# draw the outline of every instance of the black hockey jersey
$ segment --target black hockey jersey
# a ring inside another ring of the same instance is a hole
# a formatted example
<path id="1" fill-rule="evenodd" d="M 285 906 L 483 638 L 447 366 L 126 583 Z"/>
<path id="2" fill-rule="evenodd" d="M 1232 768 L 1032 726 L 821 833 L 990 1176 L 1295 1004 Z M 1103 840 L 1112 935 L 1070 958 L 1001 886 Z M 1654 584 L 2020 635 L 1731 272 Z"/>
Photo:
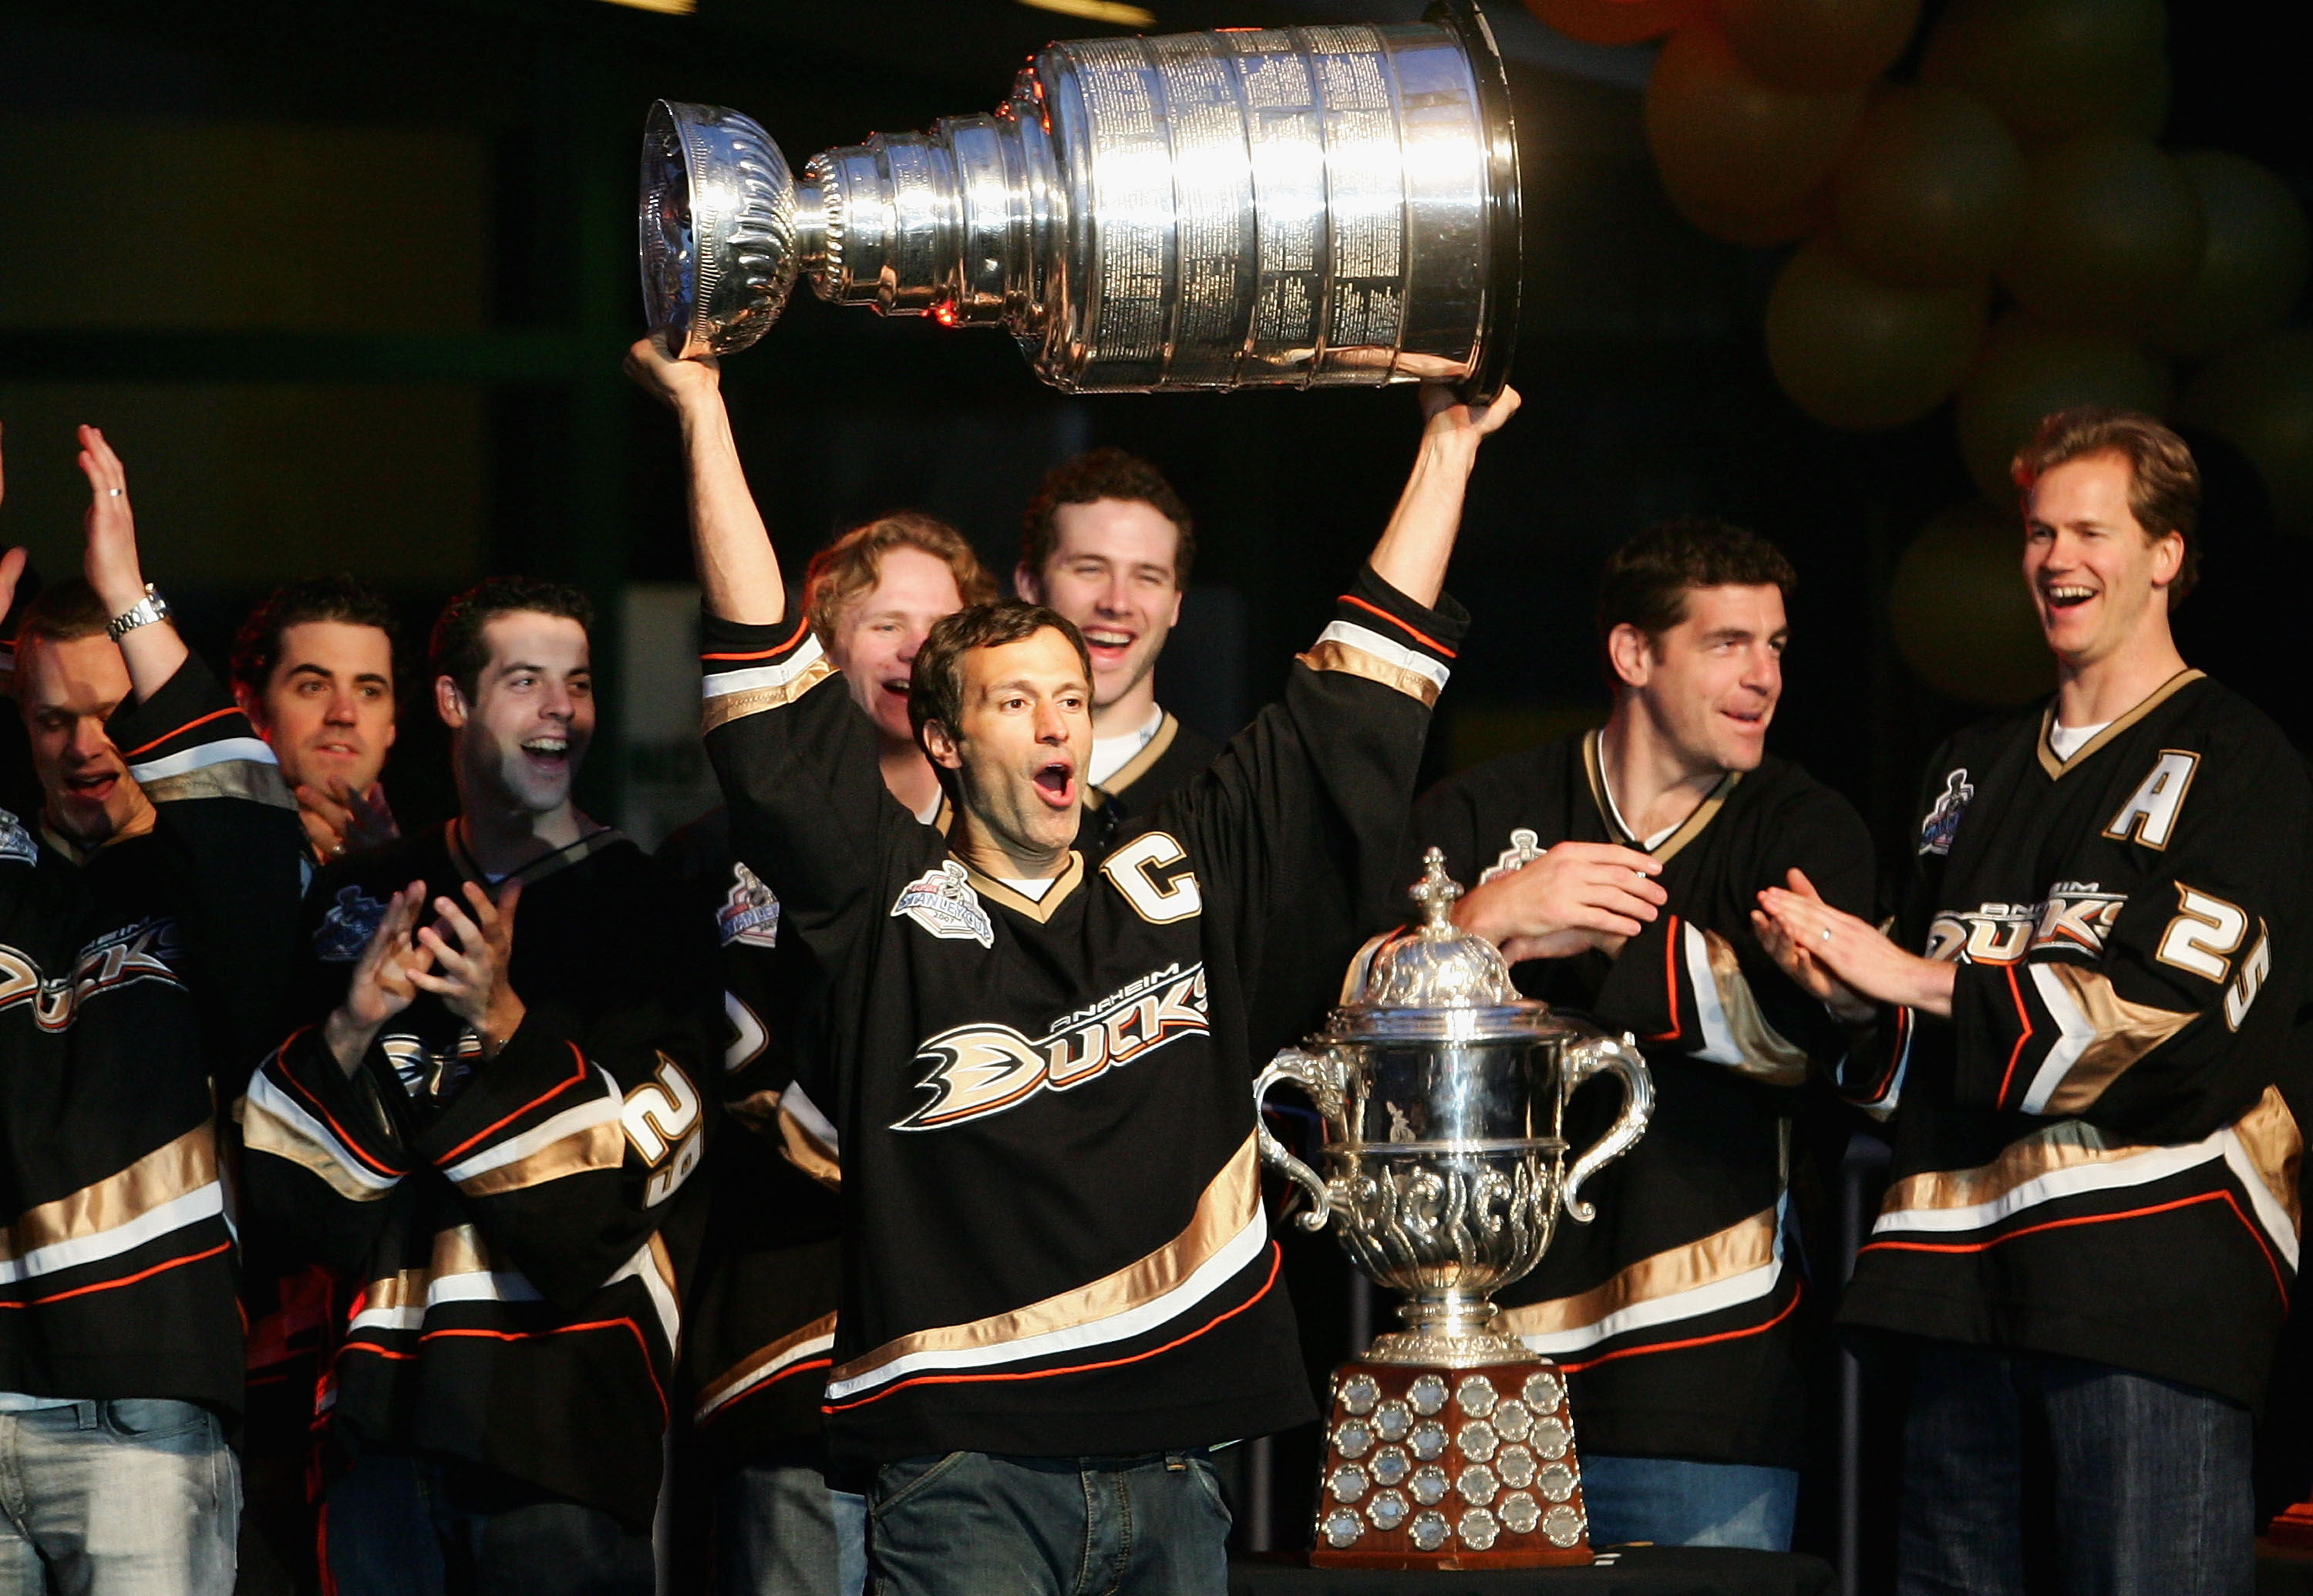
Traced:
<path id="1" fill-rule="evenodd" d="M 1842 1088 L 1877 1113 L 1895 1112 L 1895 1177 L 1860 1257 L 1841 1316 L 1855 1326 L 2080 1357 L 2198 1387 L 2247 1404 L 2257 1399 L 2298 1265 L 2300 1129 L 2285 1099 L 2288 1042 L 2303 985 L 2309 788 L 2303 762 L 2267 717 L 2195 670 L 2181 673 L 2063 761 L 2050 745 L 2053 705 L 1970 728 L 1949 742 L 1930 764 L 1898 933 L 1904 945 L 1957 966 L 1949 1021 L 1897 1011 L 1883 1054 L 1849 1063 Z"/>
<path id="2" fill-rule="evenodd" d="M 1261 1203 L 1246 1029 L 1248 979 L 1273 939 L 1292 935 L 1299 894 L 1325 870 L 1386 891 L 1426 727 L 1462 619 L 1416 606 L 1366 571 L 1273 705 L 1126 844 L 1095 863 L 1077 853 L 1040 902 L 975 873 L 890 798 L 879 779 L 871 736 L 799 616 L 777 628 L 707 621 L 706 737 L 731 810 L 734 849 L 782 900 L 781 935 L 802 938 L 830 975 L 829 1097 L 845 1166 L 843 1290 L 826 1403 L 830 1451 L 843 1465 L 960 1449 L 1044 1455 L 1139 1453 L 1271 1432 L 1312 1415 L 1294 1325 Z M 1349 846 L 1328 852 L 1319 814 L 1340 817 Z"/>
<path id="3" fill-rule="evenodd" d="M 696 1240 L 684 1234 L 681 1200 L 705 1149 L 720 999 L 710 935 L 657 867 L 616 831 L 601 831 L 523 869 L 509 981 L 528 1011 L 515 1035 L 487 1062 L 472 1032 L 427 993 L 388 1022 L 350 1080 L 320 1035 L 391 893 L 415 879 L 440 897 L 484 877 L 456 841 L 456 823 L 356 858 L 318 878 L 308 902 L 296 1002 L 303 1021 L 251 1080 L 243 1122 L 251 1195 L 259 1221 L 357 1286 L 318 1406 L 374 1448 L 418 1451 L 477 1466 L 646 1526 L 657 1496 L 683 1285 Z"/>
<path id="4" fill-rule="evenodd" d="M 71 1398 L 163 1398 L 199 1402 L 231 1415 L 243 1402 L 243 1339 L 237 1303 L 231 1197 L 215 1106 L 232 1101 L 279 1018 L 295 930 L 303 842 L 295 807 L 274 758 L 205 666 L 190 657 L 149 701 L 119 709 L 106 727 L 156 812 L 151 830 L 84 851 L 0 810 L 0 1391 Z"/>
<path id="5" fill-rule="evenodd" d="M 1077 845 L 1088 858 L 1097 858 L 1146 821 L 1162 801 L 1210 765 L 1221 749 L 1166 711 L 1147 745 L 1104 782 L 1087 786 Z"/>
<path id="6" fill-rule="evenodd" d="M 696 916 L 717 928 L 727 1027 L 718 1091 L 729 1121 L 705 1176 L 711 1192 L 698 1275 L 686 1301 L 685 1396 L 705 1461 L 713 1471 L 737 1466 L 770 1448 L 815 1438 L 822 1430 L 820 1406 L 831 1356 L 839 1283 L 840 1178 L 834 1127 L 794 1079 L 796 1058 L 823 1011 L 824 981 L 808 948 L 794 936 L 781 937 L 779 900 L 753 871 L 730 855 L 727 814 L 719 809 L 671 835 L 657 856 L 679 880 Z"/>
<path id="7" fill-rule="evenodd" d="M 1541 1267 L 1498 1295 L 1516 1332 L 1567 1371 L 1586 1447 L 1598 1453 L 1799 1467 L 1804 1442 L 1800 1261 L 1788 1209 L 1792 1131 L 1813 1058 L 1829 1069 L 1845 1052 L 1846 1036 L 1758 947 L 1749 916 L 1761 886 L 1785 885 L 1789 869 L 1801 868 L 1829 901 L 1860 916 L 1871 913 L 1876 865 L 1869 835 L 1852 806 L 1794 764 L 1771 755 L 1753 772 L 1728 775 L 1684 823 L 1650 851 L 1662 861 L 1667 906 L 1612 959 L 1601 952 L 1517 964 L 1512 972 L 1523 992 L 1639 1038 L 1657 1089 L 1653 1119 L 1638 1143 L 1585 1187 L 1599 1216 L 1587 1227 L 1563 1221 Z M 1455 877 L 1475 886 L 1562 841 L 1611 842 L 1649 852 L 1628 833 L 1609 799 L 1593 731 L 1502 757 L 1440 783 L 1417 807 L 1412 842 L 1441 848 Z M 1579 1150 L 1610 1124 L 1620 1095 L 1600 1087 L 1574 1099 L 1567 1134 Z"/>

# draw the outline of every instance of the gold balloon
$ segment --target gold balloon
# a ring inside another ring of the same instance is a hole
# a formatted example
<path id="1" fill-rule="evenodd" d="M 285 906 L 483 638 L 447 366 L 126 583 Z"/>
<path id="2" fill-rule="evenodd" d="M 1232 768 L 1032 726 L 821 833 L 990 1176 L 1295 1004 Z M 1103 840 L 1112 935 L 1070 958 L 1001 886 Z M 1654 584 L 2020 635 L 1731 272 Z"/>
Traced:
<path id="1" fill-rule="evenodd" d="M 2171 399 L 2166 368 L 2123 335 L 2054 329 L 2014 310 L 1995 323 L 1974 366 L 1957 390 L 1954 415 L 1961 452 L 1973 478 L 1994 504 L 2008 505 L 2016 498 L 2010 463 L 2045 416 L 2074 404 L 2098 403 L 2158 415 L 2167 412 Z"/>
<path id="2" fill-rule="evenodd" d="M 1978 503 L 1947 510 L 1930 520 L 1899 558 L 1889 598 L 1892 631 L 1898 651 L 1915 676 L 1933 690 L 1968 703 L 2000 708 L 2014 708 L 2053 690 L 2055 668 L 2021 574 L 2022 535 L 2019 521 Z"/>
<path id="3" fill-rule="evenodd" d="M 2287 531 L 2313 532 L 2313 330 L 2290 327 L 2211 361 L 2190 385 L 2184 408 L 2185 418 L 2228 440 L 2245 454 L 2261 476 L 2273 504 L 2276 523 Z"/>
<path id="4" fill-rule="evenodd" d="M 2221 152 L 2201 152 L 2180 156 L 2177 162 L 2200 198 L 2206 225 L 2203 249 L 2196 275 L 2188 287 L 2157 313 L 2149 331 L 2153 343 L 2172 353 L 2198 358 L 2214 355 L 2279 323 L 2295 303 L 2304 284 L 2313 247 L 2307 216 L 2290 187 L 2273 172 L 2240 156 Z"/>
<path id="5" fill-rule="evenodd" d="M 1811 93 L 1868 86 L 1903 53 L 1919 18 L 1920 0 L 1719 0 L 1718 17 L 1736 54 L 1755 75 L 1776 86 Z"/>
<path id="6" fill-rule="evenodd" d="M 1762 227 L 1778 238 L 1796 235 L 1774 231 L 1810 215 L 1865 101 L 1861 88 L 1823 94 L 1799 93 L 1769 85 L 1744 66 L 1719 31 L 1700 23 L 1681 28 L 1664 46 L 1650 74 L 1643 101 L 1647 130 L 1666 189 L 1674 203 L 1695 225 L 1737 242 L 1759 242 Z"/>
<path id="7" fill-rule="evenodd" d="M 2026 142 L 2062 138 L 2094 131 L 2125 131 L 2155 137 L 2165 121 L 2169 93 L 2163 0 L 1956 0 L 1931 29 L 1922 64 L 1921 81 L 1962 88 L 1984 101 Z"/>
<path id="8" fill-rule="evenodd" d="M 2205 229 L 2199 196 L 2178 163 L 2140 135 L 2101 133 L 2035 147 L 2027 158 L 2028 199 L 2023 229 L 2001 269 L 2001 281 L 2027 310 L 2052 324 L 2121 331 L 2141 331 L 2191 285 L 2202 257 Z"/>
<path id="9" fill-rule="evenodd" d="M 1693 13 L 1696 6 L 1688 0 L 1524 0 L 1529 12 L 1551 28 L 1573 39 L 1605 45 L 1621 45 L 1640 42 L 1669 32 Z"/>
<path id="10" fill-rule="evenodd" d="M 1960 286 L 1985 278 L 2009 252 L 2024 222 L 2027 177 L 2022 151 L 2001 120 L 1974 98 L 1948 87 L 1909 86 L 1887 90 L 1867 109 L 1832 180 L 1831 209 L 1842 248 L 1862 270 L 1889 284 L 1919 288 Z"/>
<path id="11" fill-rule="evenodd" d="M 1781 388 L 1811 417 L 1831 427 L 1859 430 L 1894 428 L 1923 415 L 1951 392 L 1969 368 L 1985 331 L 1990 285 L 1983 279 L 1968 287 L 1922 290 L 1889 287 L 1861 274 L 1826 240 L 1817 238 L 1787 260 L 1771 292 L 1764 316 L 1766 350 Z"/>

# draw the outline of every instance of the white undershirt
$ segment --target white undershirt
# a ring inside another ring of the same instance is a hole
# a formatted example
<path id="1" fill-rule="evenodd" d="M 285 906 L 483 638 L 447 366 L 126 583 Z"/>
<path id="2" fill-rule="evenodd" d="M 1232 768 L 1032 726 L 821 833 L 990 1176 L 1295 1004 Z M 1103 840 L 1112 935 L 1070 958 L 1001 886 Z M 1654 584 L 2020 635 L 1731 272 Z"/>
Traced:
<path id="1" fill-rule="evenodd" d="M 1059 878 L 1055 877 L 1038 878 L 1016 878 L 997 877 L 1000 883 L 1034 902 L 1040 903 Z"/>
<path id="2" fill-rule="evenodd" d="M 2058 724 L 2052 725 L 2049 733 L 2050 745 L 2059 760 L 2068 762 L 2071 755 L 2113 723 L 2108 721 L 2080 727 L 2070 727 Z"/>
<path id="3" fill-rule="evenodd" d="M 1627 836 L 1636 836 L 1635 830 L 1624 819 L 1616 803 L 1606 778 L 1602 759 L 1599 766 L 1601 788 L 1605 797 L 1610 817 L 1620 831 Z M 1683 822 L 1675 822 L 1640 842 L 1640 850 L 1650 852 L 1677 831 Z"/>
<path id="4" fill-rule="evenodd" d="M 945 801 L 945 792 L 936 789 L 927 806 L 916 812 L 914 817 L 921 824 L 928 825 L 936 824 L 940 810 Z"/>
<path id="5" fill-rule="evenodd" d="M 1086 773 L 1086 780 L 1093 786 L 1102 786 L 1133 759 L 1152 741 L 1162 725 L 1164 715 L 1161 706 L 1155 706 L 1146 723 L 1133 731 L 1109 737 L 1095 737 Z"/>

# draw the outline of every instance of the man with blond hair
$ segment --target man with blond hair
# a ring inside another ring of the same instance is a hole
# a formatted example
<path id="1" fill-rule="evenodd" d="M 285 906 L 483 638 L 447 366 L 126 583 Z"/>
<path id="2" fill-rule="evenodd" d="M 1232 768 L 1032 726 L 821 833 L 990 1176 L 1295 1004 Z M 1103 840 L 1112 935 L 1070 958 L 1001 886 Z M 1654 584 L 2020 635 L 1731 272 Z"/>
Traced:
<path id="1" fill-rule="evenodd" d="M 2045 1525 L 2062 1590 L 2076 1592 L 2239 1592 L 2255 1585 L 2251 1426 L 2297 1270 L 2299 1130 L 2283 1094 L 2299 1084 L 2290 1045 L 2304 965 L 2309 789 L 2304 762 L 2268 718 L 2183 661 L 2168 618 L 2195 577 L 2199 474 L 2182 439 L 2150 417 L 2085 407 L 2048 416 L 2013 464 L 2023 508 L 2022 573 L 2059 673 L 2053 700 L 1957 734 L 1929 765 L 1895 938 L 1823 901 L 1803 873 L 1760 894 L 1762 941 L 1795 980 L 1878 1042 L 1851 1052 L 1837 1078 L 1851 1098 L 1895 1122 L 1895 1176 L 1859 1260 L 1842 1315 L 1847 1325 L 1902 1339 L 1916 1366 L 1905 1432 L 1899 1589 L 1908 1595 L 2022 1592 L 2030 1543 Z"/>

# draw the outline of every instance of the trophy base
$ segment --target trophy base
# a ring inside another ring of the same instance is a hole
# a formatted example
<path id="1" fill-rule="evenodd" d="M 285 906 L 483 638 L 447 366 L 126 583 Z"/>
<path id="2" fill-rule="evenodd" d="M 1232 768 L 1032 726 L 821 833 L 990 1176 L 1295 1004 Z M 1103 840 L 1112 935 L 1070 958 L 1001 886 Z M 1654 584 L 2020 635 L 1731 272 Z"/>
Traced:
<path id="1" fill-rule="evenodd" d="M 1518 1364 L 1538 1364 L 1543 1361 L 1514 1336 L 1489 1331 L 1443 1336 L 1421 1331 L 1398 1331 L 1378 1336 L 1359 1360 L 1364 1362 L 1436 1369 L 1473 1369 Z"/>
<path id="2" fill-rule="evenodd" d="M 1516 1361 L 1443 1370 L 1369 1357 L 1345 1363 L 1335 1372 L 1310 1558 L 1315 1566 L 1384 1569 L 1477 1569 L 1591 1563 L 1572 1424 L 1562 1379 L 1551 1363 L 1520 1349 Z"/>

